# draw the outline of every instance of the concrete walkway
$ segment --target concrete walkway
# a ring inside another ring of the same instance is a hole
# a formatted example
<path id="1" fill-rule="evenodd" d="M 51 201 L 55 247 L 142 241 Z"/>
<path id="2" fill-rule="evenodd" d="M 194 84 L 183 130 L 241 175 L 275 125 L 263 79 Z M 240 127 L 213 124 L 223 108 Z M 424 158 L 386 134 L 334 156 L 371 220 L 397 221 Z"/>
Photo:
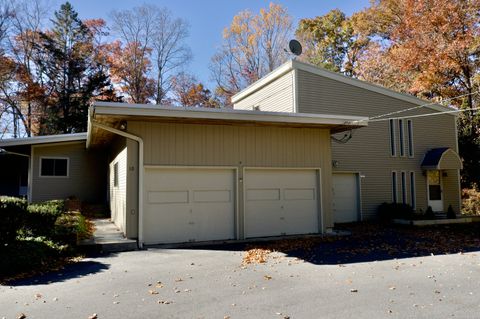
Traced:
<path id="1" fill-rule="evenodd" d="M 105 252 L 115 252 L 137 250 L 137 244 L 136 240 L 126 239 L 123 234 L 115 225 L 110 219 L 93 219 L 94 229 L 93 237 L 87 240 L 82 241 L 80 245 L 88 247 L 89 245 L 98 250 Z"/>

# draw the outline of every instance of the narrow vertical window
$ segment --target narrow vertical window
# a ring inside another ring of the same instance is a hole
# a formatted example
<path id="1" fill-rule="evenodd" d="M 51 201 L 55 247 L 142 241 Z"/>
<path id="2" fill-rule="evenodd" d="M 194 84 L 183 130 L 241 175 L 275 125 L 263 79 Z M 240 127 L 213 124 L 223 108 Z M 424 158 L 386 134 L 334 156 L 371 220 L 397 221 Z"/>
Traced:
<path id="1" fill-rule="evenodd" d="M 403 204 L 407 204 L 407 195 L 406 178 L 406 172 L 401 172 L 401 184 L 402 198 L 402 202 Z"/>
<path id="2" fill-rule="evenodd" d="M 394 170 L 392 173 L 392 199 L 393 203 L 397 203 L 398 199 L 397 198 L 397 174 Z"/>
<path id="3" fill-rule="evenodd" d="M 405 156 L 405 152 L 404 129 L 403 120 L 401 119 L 398 120 L 399 132 L 399 142 L 400 152 L 400 156 Z"/>
<path id="4" fill-rule="evenodd" d="M 396 150 L 395 131 L 395 124 L 393 119 L 390 119 L 389 122 L 390 141 L 391 156 L 396 156 Z"/>
<path id="5" fill-rule="evenodd" d="M 413 133 L 413 125 L 412 120 L 407 120 L 408 141 L 408 155 L 409 157 L 413 157 L 414 156 Z"/>
<path id="6" fill-rule="evenodd" d="M 113 180 L 114 187 L 118 187 L 119 185 L 119 177 L 118 166 L 118 162 L 114 164 L 113 169 L 113 176 L 114 178 L 113 177 L 114 182 Z"/>
<path id="7" fill-rule="evenodd" d="M 410 172 L 410 197 L 411 201 L 410 203 L 413 209 L 415 210 L 416 208 L 416 203 L 415 186 L 415 174 L 412 170 L 412 172 Z"/>

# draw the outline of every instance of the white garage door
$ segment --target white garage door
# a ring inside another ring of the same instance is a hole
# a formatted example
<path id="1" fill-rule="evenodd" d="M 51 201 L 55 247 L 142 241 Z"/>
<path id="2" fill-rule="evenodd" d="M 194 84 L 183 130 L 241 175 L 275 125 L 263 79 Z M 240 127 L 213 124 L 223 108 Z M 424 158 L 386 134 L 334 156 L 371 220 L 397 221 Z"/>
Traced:
<path id="1" fill-rule="evenodd" d="M 337 173 L 333 175 L 333 201 L 334 223 L 340 223 L 359 221 L 359 193 L 357 175 L 352 173 Z"/>
<path id="2" fill-rule="evenodd" d="M 246 170 L 244 181 L 245 185 L 245 237 L 249 238 L 254 237 L 315 233 L 319 232 L 318 223 L 319 209 L 317 172 L 313 170 L 259 169 Z"/>
<path id="3" fill-rule="evenodd" d="M 234 223 L 235 201 L 234 170 L 227 169 L 145 168 L 145 190 L 144 239 L 146 244 L 165 243 L 175 243 L 197 241 L 231 239 L 235 238 Z"/>

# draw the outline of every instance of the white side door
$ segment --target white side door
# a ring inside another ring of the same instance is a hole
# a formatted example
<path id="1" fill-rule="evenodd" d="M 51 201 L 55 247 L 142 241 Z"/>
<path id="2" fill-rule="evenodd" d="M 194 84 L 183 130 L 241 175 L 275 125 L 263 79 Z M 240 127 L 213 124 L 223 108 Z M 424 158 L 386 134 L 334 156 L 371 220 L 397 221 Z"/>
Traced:
<path id="1" fill-rule="evenodd" d="M 333 173 L 333 203 L 334 223 L 341 223 L 354 222 L 359 220 L 359 188 L 357 174 L 351 173 Z"/>

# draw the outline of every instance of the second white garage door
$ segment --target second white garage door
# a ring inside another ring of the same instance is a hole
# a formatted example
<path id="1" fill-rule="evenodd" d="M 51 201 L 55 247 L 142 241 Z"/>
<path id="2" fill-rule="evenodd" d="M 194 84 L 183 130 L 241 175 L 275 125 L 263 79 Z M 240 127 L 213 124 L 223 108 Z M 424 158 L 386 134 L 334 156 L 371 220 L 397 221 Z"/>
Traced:
<path id="1" fill-rule="evenodd" d="M 359 191 L 357 174 L 351 173 L 335 173 L 333 176 L 333 202 L 334 222 L 339 223 L 354 222 L 359 220 Z"/>
<path id="2" fill-rule="evenodd" d="M 249 169 L 244 172 L 245 194 L 245 238 L 268 236 L 315 233 L 319 232 L 318 222 L 319 218 L 318 174 L 316 170 L 262 169 Z"/>
<path id="3" fill-rule="evenodd" d="M 195 241 L 234 239 L 235 235 L 234 227 L 235 205 L 235 171 L 230 169 L 177 168 L 145 168 L 145 187 L 144 239 L 146 244 L 167 243 L 175 243 Z"/>

